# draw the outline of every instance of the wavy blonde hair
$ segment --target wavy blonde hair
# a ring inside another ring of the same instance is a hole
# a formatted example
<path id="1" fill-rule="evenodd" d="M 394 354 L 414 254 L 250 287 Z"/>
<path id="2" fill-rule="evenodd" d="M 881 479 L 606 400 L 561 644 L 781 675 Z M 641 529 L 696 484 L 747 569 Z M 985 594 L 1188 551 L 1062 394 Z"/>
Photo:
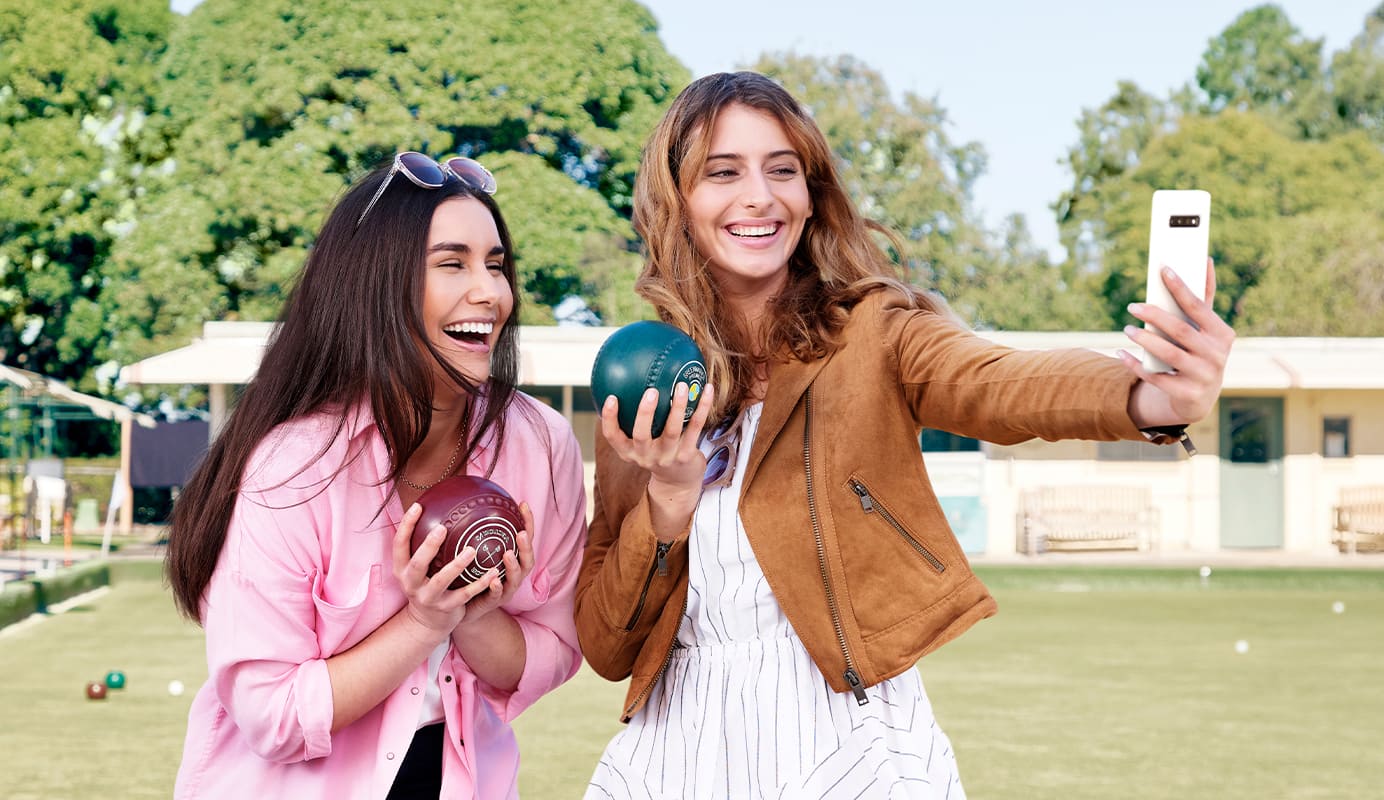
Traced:
<path id="1" fill-rule="evenodd" d="M 804 108 L 780 85 L 758 72 L 715 73 L 694 81 L 678 95 L 646 143 L 634 190 L 633 225 L 645 244 L 647 258 L 635 290 L 654 306 L 662 319 L 691 334 L 706 358 L 709 375 L 717 390 L 713 421 L 737 411 L 747 398 L 757 370 L 774 358 L 806 360 L 827 356 L 836 346 L 851 307 L 872 289 L 893 289 L 918 307 L 941 312 L 946 308 L 937 297 L 908 286 L 871 232 L 881 233 L 902 253 L 898 235 L 861 215 L 841 185 L 826 138 Z M 687 219 L 685 198 L 695 186 L 707 158 L 713 127 L 720 110 L 735 103 L 777 118 L 802 161 L 813 210 L 789 262 L 789 278 L 782 292 L 773 299 L 767 323 L 755 335 L 727 303 L 720 302 L 715 280 L 694 243 Z"/>

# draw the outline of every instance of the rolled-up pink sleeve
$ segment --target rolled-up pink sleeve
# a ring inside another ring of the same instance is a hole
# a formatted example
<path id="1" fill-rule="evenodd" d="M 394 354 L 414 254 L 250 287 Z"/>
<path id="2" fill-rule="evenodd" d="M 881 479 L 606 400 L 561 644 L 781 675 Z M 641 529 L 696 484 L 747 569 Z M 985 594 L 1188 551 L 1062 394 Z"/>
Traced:
<path id="1" fill-rule="evenodd" d="M 267 761 L 287 763 L 323 757 L 332 752 L 333 691 L 318 636 L 313 586 L 316 574 L 306 561 L 306 547 L 284 531 L 313 531 L 312 504 L 291 505 L 271 498 L 242 496 L 230 526 L 222 560 L 208 588 L 204 614 L 209 675 L 218 698 L 252 750 Z"/>

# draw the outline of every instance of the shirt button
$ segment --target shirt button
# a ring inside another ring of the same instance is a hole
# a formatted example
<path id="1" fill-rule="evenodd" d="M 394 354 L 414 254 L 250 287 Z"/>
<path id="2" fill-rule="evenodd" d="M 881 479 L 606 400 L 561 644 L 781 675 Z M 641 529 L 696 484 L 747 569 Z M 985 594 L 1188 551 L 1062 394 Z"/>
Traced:
<path id="1" fill-rule="evenodd" d="M 416 695 L 419 693 L 419 688 L 415 687 L 411 689 L 411 694 Z"/>
<path id="2" fill-rule="evenodd" d="M 392 760 L 395 758 L 395 754 L 392 752 L 390 752 L 386 754 L 387 761 L 388 760 Z"/>
<path id="3" fill-rule="evenodd" d="M 444 680 L 448 683 L 452 682 L 452 676 L 448 675 L 449 676 L 445 676 Z"/>

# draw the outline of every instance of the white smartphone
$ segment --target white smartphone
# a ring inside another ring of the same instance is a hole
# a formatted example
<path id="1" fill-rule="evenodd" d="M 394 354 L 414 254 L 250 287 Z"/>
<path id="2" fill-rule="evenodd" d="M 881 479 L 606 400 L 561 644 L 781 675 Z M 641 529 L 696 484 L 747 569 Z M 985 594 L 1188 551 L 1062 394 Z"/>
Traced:
<path id="1" fill-rule="evenodd" d="M 1188 320 L 1162 281 L 1161 268 L 1166 266 L 1172 269 L 1195 295 L 1204 299 L 1209 242 L 1211 195 L 1203 190 L 1158 190 L 1153 193 L 1147 278 L 1146 301 Z M 1170 372 L 1172 367 L 1145 351 L 1143 365 L 1149 372 Z M 1145 328 L 1167 339 L 1167 335 L 1146 323 Z"/>

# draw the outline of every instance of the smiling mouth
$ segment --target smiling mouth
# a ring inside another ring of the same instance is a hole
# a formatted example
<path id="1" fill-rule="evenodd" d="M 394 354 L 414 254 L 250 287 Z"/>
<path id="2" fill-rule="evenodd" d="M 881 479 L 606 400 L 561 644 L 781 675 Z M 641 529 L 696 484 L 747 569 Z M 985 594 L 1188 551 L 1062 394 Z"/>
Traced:
<path id="1" fill-rule="evenodd" d="M 727 227 L 727 232 L 736 237 L 750 239 L 763 238 L 771 236 L 778 232 L 781 224 L 775 223 L 769 223 L 760 225 L 732 225 Z"/>
<path id="2" fill-rule="evenodd" d="M 443 330 L 446 335 L 455 341 L 466 343 L 481 344 L 486 344 L 494 328 L 494 323 L 488 322 L 467 322 L 444 326 Z"/>

